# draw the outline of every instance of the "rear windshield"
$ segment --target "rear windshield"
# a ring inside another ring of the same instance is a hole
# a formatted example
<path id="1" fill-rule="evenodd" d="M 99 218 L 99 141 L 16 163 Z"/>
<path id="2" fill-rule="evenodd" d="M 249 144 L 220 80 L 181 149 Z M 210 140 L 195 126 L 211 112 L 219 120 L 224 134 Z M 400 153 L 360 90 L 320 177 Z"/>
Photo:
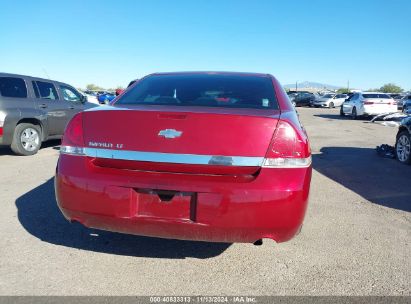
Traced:
<path id="1" fill-rule="evenodd" d="M 0 77 L 0 96 L 7 97 L 22 98 L 26 98 L 27 96 L 27 90 L 25 82 L 22 78 L 8 77 Z"/>
<path id="2" fill-rule="evenodd" d="M 154 75 L 143 79 L 133 88 L 124 94 L 115 104 L 140 105 L 165 105 L 188 106 L 225 107 L 241 108 L 278 109 L 278 104 L 276 99 L 272 82 L 270 78 L 266 77 L 235 75 L 199 74 L 184 75 Z"/>
<path id="3" fill-rule="evenodd" d="M 363 97 L 366 98 L 370 99 L 373 98 L 388 99 L 392 98 L 389 95 L 385 94 L 363 94 Z"/>

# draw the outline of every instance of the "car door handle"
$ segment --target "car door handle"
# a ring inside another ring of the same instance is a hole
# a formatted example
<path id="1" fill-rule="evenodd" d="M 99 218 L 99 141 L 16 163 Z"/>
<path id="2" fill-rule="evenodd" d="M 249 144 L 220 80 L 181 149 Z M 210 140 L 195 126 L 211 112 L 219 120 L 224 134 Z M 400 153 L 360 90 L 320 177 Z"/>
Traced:
<path id="1" fill-rule="evenodd" d="M 71 105 L 70 107 L 69 105 L 69 109 L 74 109 L 75 107 Z"/>
<path id="2" fill-rule="evenodd" d="M 44 104 L 44 103 L 39 106 L 39 107 L 44 109 L 45 108 L 49 107 L 46 105 L 48 104 Z"/>

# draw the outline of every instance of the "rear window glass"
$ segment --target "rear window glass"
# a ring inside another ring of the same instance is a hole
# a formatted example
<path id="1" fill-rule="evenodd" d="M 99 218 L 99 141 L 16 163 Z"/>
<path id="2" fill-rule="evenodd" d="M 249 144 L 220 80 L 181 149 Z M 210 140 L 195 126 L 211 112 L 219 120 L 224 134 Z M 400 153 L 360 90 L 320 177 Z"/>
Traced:
<path id="1" fill-rule="evenodd" d="M 391 97 L 389 95 L 385 94 L 363 94 L 364 99 L 365 98 L 370 98 L 368 99 L 375 98 L 386 99 L 390 99 Z"/>
<path id="2" fill-rule="evenodd" d="M 25 98 L 27 97 L 27 90 L 25 82 L 22 78 L 8 77 L 0 77 L 0 95 L 4 97 Z"/>
<path id="3" fill-rule="evenodd" d="M 190 75 L 156 75 L 150 76 L 142 80 L 133 88 L 124 94 L 115 104 L 154 105 L 196 106 L 216 107 L 250 108 L 267 109 L 278 109 L 278 104 L 275 96 L 272 82 L 270 78 L 266 77 L 235 75 L 201 74 L 194 74 Z"/>
<path id="4" fill-rule="evenodd" d="M 390 99 L 391 97 L 389 95 L 385 94 L 379 94 L 379 98 L 386 99 Z"/>

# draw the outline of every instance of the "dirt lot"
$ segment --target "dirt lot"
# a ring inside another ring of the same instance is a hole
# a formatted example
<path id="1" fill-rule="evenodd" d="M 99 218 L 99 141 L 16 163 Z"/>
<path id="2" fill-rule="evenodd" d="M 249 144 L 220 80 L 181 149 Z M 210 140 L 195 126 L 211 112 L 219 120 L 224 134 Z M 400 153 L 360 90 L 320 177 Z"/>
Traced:
<path id="1" fill-rule="evenodd" d="M 310 135 L 314 167 L 310 203 L 302 233 L 290 242 L 279 244 L 266 240 L 261 247 L 250 244 L 219 244 L 147 238 L 87 229 L 79 225 L 66 222 L 56 206 L 53 187 L 53 174 L 58 155 L 58 142 L 49 144 L 33 157 L 19 157 L 11 155 L 8 149 L 0 149 L 0 295 L 9 295 L 239 295 L 411 295 L 411 167 L 402 165 L 396 161 L 377 157 L 374 146 L 384 143 L 393 144 L 396 128 L 386 127 L 361 120 L 340 119 L 338 110 L 299 108 L 301 118 Z"/>

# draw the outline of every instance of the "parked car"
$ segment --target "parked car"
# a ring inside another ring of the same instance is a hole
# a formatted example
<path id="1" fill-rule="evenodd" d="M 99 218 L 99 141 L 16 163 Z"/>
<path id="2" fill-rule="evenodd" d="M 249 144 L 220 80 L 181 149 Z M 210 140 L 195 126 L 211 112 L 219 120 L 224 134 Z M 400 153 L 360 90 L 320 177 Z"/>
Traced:
<path id="1" fill-rule="evenodd" d="M 340 107 L 342 104 L 348 97 L 346 94 L 325 94 L 325 95 L 313 101 L 313 106 L 318 107 L 327 107 L 329 108 Z"/>
<path id="2" fill-rule="evenodd" d="M 388 94 L 391 98 L 396 99 L 400 99 L 404 96 L 403 95 L 402 93 L 387 93 L 387 96 Z"/>
<path id="3" fill-rule="evenodd" d="M 108 104 L 113 100 L 115 99 L 116 95 L 110 92 L 104 92 L 97 95 L 97 99 L 100 104 Z"/>
<path id="4" fill-rule="evenodd" d="M 405 96 L 401 101 L 402 105 L 402 112 L 404 112 L 404 113 L 408 111 L 409 110 L 411 110 L 411 95 L 409 95 Z"/>
<path id="5" fill-rule="evenodd" d="M 406 97 L 406 96 L 401 97 L 403 98 L 398 99 L 394 99 L 397 103 L 397 109 L 399 110 L 403 110 L 403 107 L 404 101 Z"/>
<path id="6" fill-rule="evenodd" d="M 299 93 L 287 93 L 288 96 L 290 101 L 295 108 L 296 104 L 294 100 L 295 98 L 298 94 Z"/>
<path id="7" fill-rule="evenodd" d="M 116 88 L 115 95 L 116 96 L 117 96 L 123 93 L 124 91 L 124 89 L 118 88 L 117 90 Z"/>
<path id="8" fill-rule="evenodd" d="M 392 93 L 388 94 L 390 97 L 394 99 L 394 100 L 397 104 L 397 108 L 398 110 L 402 110 L 403 103 L 402 100 L 405 96 L 404 94 L 400 93 Z"/>
<path id="9" fill-rule="evenodd" d="M 133 86 L 132 85 L 136 82 L 140 80 L 138 79 L 134 79 L 136 80 L 133 80 L 129 83 L 127 87 Z"/>
<path id="10" fill-rule="evenodd" d="M 411 164 L 411 117 L 407 117 L 402 120 L 400 125 L 399 128 L 396 138 L 395 150 L 397 159 L 401 162 L 405 164 Z"/>
<path id="11" fill-rule="evenodd" d="M 65 83 L 33 77 L 13 74 L 0 73 L 0 145 L 10 146 L 13 152 L 19 155 L 31 155 L 37 153 L 42 143 L 49 139 L 61 138 L 67 123 L 75 114 L 89 108 L 94 106 L 87 102 L 85 97 L 73 87 Z"/>
<path id="12" fill-rule="evenodd" d="M 312 93 L 306 92 L 304 93 L 299 93 L 295 96 L 294 101 L 296 106 L 310 106 L 315 101 L 317 97 Z"/>
<path id="13" fill-rule="evenodd" d="M 141 80 L 139 85 L 129 88 L 109 107 L 103 107 L 77 114 L 70 122 L 64 135 L 56 171 L 55 186 L 58 205 L 65 217 L 90 227 L 133 234 L 168 238 L 222 242 L 255 242 L 267 237 L 279 242 L 289 240 L 300 230 L 307 205 L 312 170 L 310 149 L 308 139 L 295 111 L 282 87 L 274 77 L 266 74 L 215 72 L 151 74 Z"/>
<path id="14" fill-rule="evenodd" d="M 384 93 L 374 92 L 363 92 L 359 93 L 356 93 L 351 97 L 343 103 L 340 109 L 340 115 L 351 115 L 354 120 L 359 116 L 370 116 L 382 114 L 387 113 L 393 113 L 397 112 L 397 105 L 395 101 L 388 95 Z"/>
<path id="15" fill-rule="evenodd" d="M 85 92 L 80 91 L 80 93 L 86 97 L 87 102 L 99 105 L 100 104 L 97 98 L 96 94 L 89 93 L 91 92 L 89 91 L 83 91 Z"/>

